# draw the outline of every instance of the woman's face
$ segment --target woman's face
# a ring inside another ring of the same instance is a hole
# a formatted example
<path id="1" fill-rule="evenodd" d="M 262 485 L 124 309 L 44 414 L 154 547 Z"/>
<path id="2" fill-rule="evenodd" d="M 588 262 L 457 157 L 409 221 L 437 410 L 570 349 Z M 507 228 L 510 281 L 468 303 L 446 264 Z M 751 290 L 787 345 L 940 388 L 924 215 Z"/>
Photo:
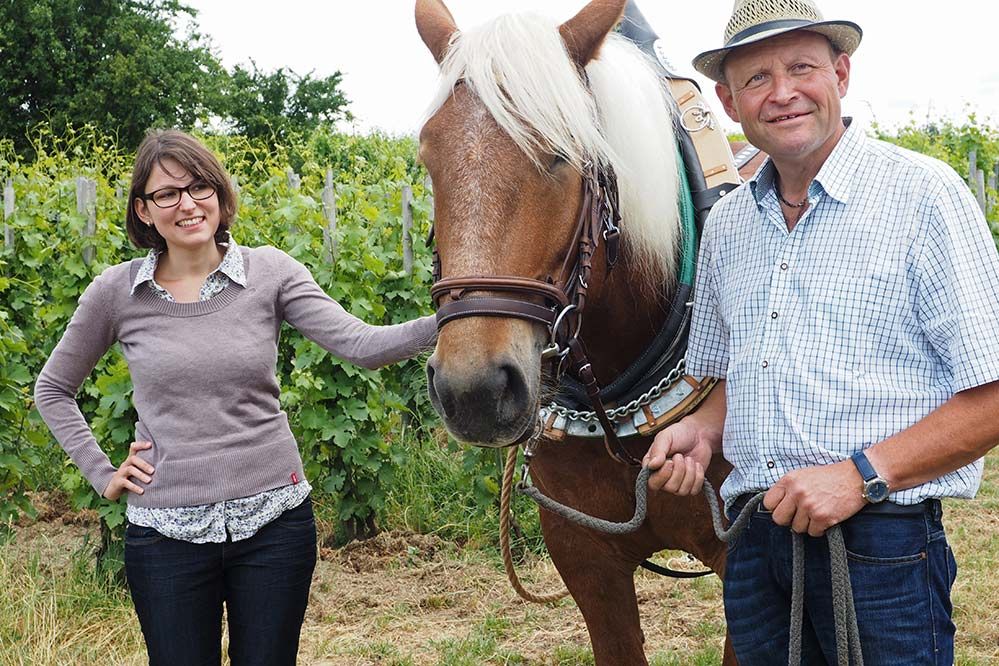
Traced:
<path id="1" fill-rule="evenodd" d="M 180 163 L 172 159 L 164 159 L 162 165 L 158 164 L 154 166 L 144 188 L 147 198 L 156 195 L 155 199 L 134 200 L 135 211 L 143 223 L 152 225 L 165 240 L 168 248 L 198 249 L 206 244 L 212 244 L 221 219 L 218 195 L 212 188 L 189 174 Z M 179 200 L 174 196 L 179 188 L 189 188 L 179 191 Z"/>

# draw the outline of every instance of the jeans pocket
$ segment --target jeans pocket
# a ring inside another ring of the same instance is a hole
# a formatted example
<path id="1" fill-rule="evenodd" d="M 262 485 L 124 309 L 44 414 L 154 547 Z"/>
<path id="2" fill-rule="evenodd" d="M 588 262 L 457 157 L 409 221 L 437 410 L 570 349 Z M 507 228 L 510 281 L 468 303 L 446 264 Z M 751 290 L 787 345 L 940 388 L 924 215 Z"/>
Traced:
<path id="1" fill-rule="evenodd" d="M 847 557 L 849 561 L 873 565 L 890 566 L 906 565 L 926 560 L 927 556 L 926 552 L 922 551 L 911 555 L 906 555 L 891 557 L 877 557 L 855 553 L 847 550 Z"/>
<path id="2" fill-rule="evenodd" d="M 302 503 L 296 506 L 286 510 L 273 521 L 273 524 L 278 527 L 293 531 L 310 530 L 315 528 L 314 514 L 312 504 L 311 497 L 306 497 Z"/>
<path id="3" fill-rule="evenodd" d="M 923 516 L 885 516 L 867 515 L 860 521 L 857 516 L 843 523 L 847 546 L 849 571 L 866 664 L 953 664 L 953 625 L 950 620 L 948 573 L 944 555 L 946 541 L 930 538 L 931 533 Z"/>
<path id="4" fill-rule="evenodd" d="M 926 526 L 922 516 L 889 516 L 860 514 L 843 523 L 843 531 L 847 552 L 848 565 L 857 609 L 860 615 L 868 615 L 873 608 L 882 613 L 890 606 L 896 615 L 908 617 L 928 616 L 930 611 L 927 591 L 928 547 Z"/>
<path id="5" fill-rule="evenodd" d="M 927 560 L 928 535 L 926 524 L 922 516 L 903 516 L 868 514 L 857 514 L 842 525 L 848 560 L 872 565 L 891 566 L 907 565 Z"/>
<path id="6" fill-rule="evenodd" d="M 126 528 L 125 535 L 125 545 L 132 547 L 140 547 L 153 545 L 167 538 L 162 534 L 153 528 L 129 523 Z"/>

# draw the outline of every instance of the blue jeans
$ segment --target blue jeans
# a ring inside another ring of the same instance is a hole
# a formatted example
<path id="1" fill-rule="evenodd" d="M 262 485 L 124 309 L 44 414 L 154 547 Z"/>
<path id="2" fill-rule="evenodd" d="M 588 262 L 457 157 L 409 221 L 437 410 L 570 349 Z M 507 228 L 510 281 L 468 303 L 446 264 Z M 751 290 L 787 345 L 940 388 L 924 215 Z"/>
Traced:
<path id="1" fill-rule="evenodd" d="M 954 629 L 950 591 L 956 575 L 956 563 L 945 538 L 939 502 L 929 502 L 925 512 L 913 515 L 858 514 L 842 523 L 865 666 L 952 665 Z M 724 588 L 724 603 L 729 632 L 740 666 L 786 664 L 788 658 L 792 569 L 792 539 L 790 529 L 773 523 L 768 512 L 757 512 L 740 538 L 729 546 Z M 805 537 L 805 581 L 802 664 L 837 664 L 828 545 L 826 538 Z"/>
<path id="2" fill-rule="evenodd" d="M 151 528 L 128 525 L 125 540 L 125 565 L 128 584 L 144 636 L 151 666 L 175 666 L 216 665 L 221 664 L 222 608 L 225 602 L 229 629 L 229 655 L 233 666 L 294 664 L 316 558 L 316 533 L 311 501 L 308 497 L 300 506 L 288 510 L 248 539 L 235 542 L 197 544 L 168 538 Z"/>

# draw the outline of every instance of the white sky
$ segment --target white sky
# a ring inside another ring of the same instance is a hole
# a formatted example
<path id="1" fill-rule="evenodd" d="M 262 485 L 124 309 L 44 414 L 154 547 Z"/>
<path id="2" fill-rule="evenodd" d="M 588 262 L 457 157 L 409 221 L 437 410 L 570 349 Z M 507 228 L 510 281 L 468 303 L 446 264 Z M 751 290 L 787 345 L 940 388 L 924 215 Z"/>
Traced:
<path id="1" fill-rule="evenodd" d="M 356 118 L 353 129 L 361 133 L 377 128 L 396 134 L 415 133 L 434 88 L 438 68 L 417 34 L 413 17 L 414 0 L 280 0 L 185 0 L 199 11 L 198 22 L 202 32 L 208 34 L 227 68 L 254 60 L 259 68 L 269 71 L 281 67 L 322 77 L 340 69 L 344 74 L 344 89 Z M 999 39 L 996 34 L 999 5 L 991 0 L 946 0 L 940 4 L 907 0 L 818 0 L 826 19 L 852 20 L 864 28 L 864 40 L 854 56 L 850 90 L 844 103 L 844 111 L 866 125 L 875 120 L 887 127 L 906 123 L 911 113 L 918 119 L 948 117 L 961 120 L 970 109 L 992 126 L 999 126 Z M 639 0 L 639 7 L 666 46 L 667 54 L 678 70 L 699 80 L 709 102 L 730 130 L 738 127 L 726 119 L 710 83 L 695 73 L 689 63 L 698 52 L 721 46 L 724 27 L 732 8 L 732 0 Z M 585 5 L 586 0 L 445 0 L 459 27 L 471 27 L 501 13 L 530 10 L 564 21 Z"/>

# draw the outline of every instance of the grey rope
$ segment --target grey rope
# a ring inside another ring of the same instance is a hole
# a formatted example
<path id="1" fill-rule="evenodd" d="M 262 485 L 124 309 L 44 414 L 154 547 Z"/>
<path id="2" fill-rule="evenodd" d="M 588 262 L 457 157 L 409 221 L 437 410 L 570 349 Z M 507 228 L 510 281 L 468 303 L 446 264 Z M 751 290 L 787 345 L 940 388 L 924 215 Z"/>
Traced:
<path id="1" fill-rule="evenodd" d="M 834 618 L 837 652 L 837 665 L 850 666 L 851 656 L 854 666 L 863 666 L 864 662 L 860 644 L 859 630 L 848 568 L 845 544 L 840 526 L 836 524 L 826 532 L 829 547 Z M 792 586 L 791 619 L 788 666 L 800 666 L 801 662 L 803 614 L 804 610 L 804 535 L 792 531 Z M 720 506 L 713 485 L 705 478 L 703 490 L 708 502 L 716 535 L 723 542 L 730 543 L 739 537 L 763 499 L 764 492 L 752 496 L 728 529 L 723 528 Z"/>
<path id="2" fill-rule="evenodd" d="M 645 520 L 647 508 L 648 479 L 651 474 L 652 470 L 644 466 L 639 473 L 636 481 L 635 490 L 636 507 L 633 517 L 627 522 L 619 523 L 593 517 L 564 505 L 542 494 L 537 487 L 529 485 L 524 481 L 517 483 L 516 490 L 520 493 L 530 498 L 543 508 L 578 524 L 604 533 L 618 535 L 631 533 L 637 530 Z"/>
<path id="3" fill-rule="evenodd" d="M 829 547 L 834 618 L 838 666 L 851 666 L 863 666 L 864 662 L 860 644 L 859 630 L 848 568 L 845 544 L 840 526 L 836 524 L 826 532 Z M 543 495 L 539 489 L 522 481 L 517 484 L 516 490 L 530 498 L 543 508 L 578 524 L 605 533 L 618 535 L 632 533 L 646 520 L 648 480 L 652 470 L 644 466 L 637 476 L 635 489 L 636 505 L 634 516 L 628 521 L 622 523 L 603 520 L 580 512 Z M 788 666 L 800 666 L 801 659 L 804 606 L 804 538 L 802 534 L 792 532 L 792 588 L 791 619 Z M 703 492 L 710 508 L 714 530 L 718 539 L 725 543 L 735 541 L 742 533 L 765 496 L 763 491 L 751 497 L 731 525 L 725 529 L 719 502 L 712 485 L 706 478 L 703 483 Z"/>

